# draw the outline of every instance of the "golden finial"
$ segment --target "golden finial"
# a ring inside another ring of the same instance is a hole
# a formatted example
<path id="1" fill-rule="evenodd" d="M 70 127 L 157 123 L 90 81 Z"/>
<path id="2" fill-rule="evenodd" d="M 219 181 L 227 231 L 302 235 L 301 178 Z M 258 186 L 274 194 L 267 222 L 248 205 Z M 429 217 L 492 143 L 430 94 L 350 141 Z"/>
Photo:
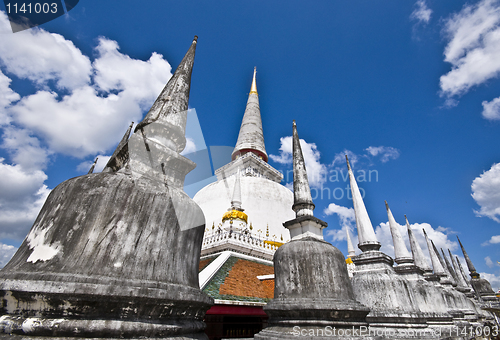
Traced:
<path id="1" fill-rule="evenodd" d="M 259 94 L 257 93 L 256 78 L 256 67 L 254 67 L 254 72 L 252 84 L 250 94 Z"/>
<path id="2" fill-rule="evenodd" d="M 212 230 L 215 229 L 215 226 L 213 221 Z"/>
<path id="3" fill-rule="evenodd" d="M 283 237 L 281 233 L 281 241 L 283 241 Z"/>
<path id="4" fill-rule="evenodd" d="M 267 225 L 266 237 L 269 237 L 269 226 Z"/>
<path id="5" fill-rule="evenodd" d="M 252 230 L 253 230 L 253 227 L 251 222 L 250 225 L 249 229 Z"/>

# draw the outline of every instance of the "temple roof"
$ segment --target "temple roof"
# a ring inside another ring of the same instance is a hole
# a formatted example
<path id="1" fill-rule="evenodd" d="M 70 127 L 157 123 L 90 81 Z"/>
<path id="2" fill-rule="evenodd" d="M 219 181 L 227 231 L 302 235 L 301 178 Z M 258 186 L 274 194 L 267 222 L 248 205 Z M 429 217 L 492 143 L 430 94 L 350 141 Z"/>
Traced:
<path id="1" fill-rule="evenodd" d="M 211 270 L 208 265 L 215 262 L 217 258 L 224 257 L 225 253 L 231 253 L 223 259 L 222 263 L 218 264 L 214 273 L 211 273 L 211 278 L 202 289 L 203 291 L 216 300 L 223 300 L 215 302 L 229 304 L 233 301 L 243 302 L 243 304 L 252 303 L 264 304 L 271 300 L 274 296 L 274 269 L 271 261 L 258 261 L 249 257 L 242 257 L 238 254 L 230 252 L 225 252 L 218 255 L 200 260 L 201 275 L 204 270 Z"/>

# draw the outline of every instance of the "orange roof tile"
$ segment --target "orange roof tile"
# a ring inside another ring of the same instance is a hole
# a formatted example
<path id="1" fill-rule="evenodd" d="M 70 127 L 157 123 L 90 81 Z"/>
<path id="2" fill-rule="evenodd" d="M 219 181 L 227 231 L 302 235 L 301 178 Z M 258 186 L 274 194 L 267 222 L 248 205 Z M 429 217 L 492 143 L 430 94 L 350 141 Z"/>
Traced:
<path id="1" fill-rule="evenodd" d="M 228 295 L 272 299 L 274 296 L 274 280 L 259 280 L 256 276 L 273 274 L 274 270 L 272 266 L 242 259 L 238 259 L 232 267 L 224 281 L 224 283 L 220 285 L 219 292 L 220 295 Z"/>

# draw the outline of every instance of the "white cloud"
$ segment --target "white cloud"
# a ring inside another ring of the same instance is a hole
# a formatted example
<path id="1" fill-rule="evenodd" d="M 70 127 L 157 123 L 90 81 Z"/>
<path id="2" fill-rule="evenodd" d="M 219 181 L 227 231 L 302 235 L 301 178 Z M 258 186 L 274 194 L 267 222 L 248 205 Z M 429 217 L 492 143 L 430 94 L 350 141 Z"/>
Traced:
<path id="1" fill-rule="evenodd" d="M 458 243 L 449 239 L 448 235 L 452 233 L 452 231 L 442 227 L 434 229 L 429 223 L 414 223 L 410 225 L 418 242 L 424 253 L 430 265 L 431 263 L 426 241 L 422 231 L 424 228 L 428 236 L 440 251 L 441 247 L 446 253 L 449 248 L 452 251 L 458 249 Z M 329 215 L 336 214 L 339 218 L 341 230 L 328 230 L 326 236 L 333 236 L 333 241 L 339 241 L 346 240 L 346 228 L 350 229 L 354 247 L 357 248 L 357 241 L 354 209 L 331 203 L 328 207 L 324 209 L 324 214 Z M 389 222 L 381 222 L 375 229 L 375 234 L 378 240 L 381 244 L 381 251 L 394 258 L 394 249 L 392 235 L 390 231 Z M 411 250 L 408 237 L 406 224 L 402 225 L 397 223 L 400 232 L 403 237 L 407 249 L 411 255 Z"/>
<path id="2" fill-rule="evenodd" d="M 330 215 L 334 214 L 338 215 L 339 220 L 342 227 L 346 226 L 351 227 L 354 225 L 355 219 L 354 209 L 353 208 L 349 208 L 335 204 L 336 203 L 332 203 L 328 205 L 329 206 L 323 210 L 326 215 Z M 345 239 L 345 237 L 341 239 Z"/>
<path id="3" fill-rule="evenodd" d="M 18 248 L 15 247 L 11 245 L 7 245 L 2 243 L 0 243 L 0 268 L 3 268 L 10 260 L 17 250 Z"/>
<path id="4" fill-rule="evenodd" d="M 43 183 L 47 178 L 46 174 L 40 170 L 27 171 L 20 165 L 11 165 L 4 163 L 4 159 L 0 158 L 0 238 L 7 238 L 19 240 L 24 238 L 30 228 L 50 191 Z"/>
<path id="5" fill-rule="evenodd" d="M 331 203 L 325 208 L 323 212 L 327 215 L 331 215 L 335 214 L 338 216 L 341 229 L 335 229 L 327 230 L 326 236 L 332 236 L 334 241 L 347 241 L 346 229 L 350 230 L 351 239 L 353 246 L 357 251 L 357 246 L 358 240 L 356 234 L 352 232 L 355 228 L 355 216 L 353 208 L 349 208 L 335 204 L 336 203 Z"/>
<path id="6" fill-rule="evenodd" d="M 11 79 L 4 75 L 0 69 L 0 126 L 10 123 L 10 119 L 7 114 L 5 108 L 7 108 L 11 103 L 16 101 L 20 99 L 20 95 L 13 91 L 10 87 Z"/>
<path id="7" fill-rule="evenodd" d="M 411 13 L 410 18 L 419 22 L 428 23 L 430 20 L 432 12 L 432 10 L 428 8 L 426 3 L 425 0 L 420 0 L 415 3 L 416 9 Z"/>
<path id="8" fill-rule="evenodd" d="M 464 94 L 472 87 L 483 83 L 489 79 L 496 77 L 500 71 L 500 2 L 496 0 L 484 0 L 474 5 L 467 5 L 458 13 L 450 17 L 445 23 L 444 31 L 449 41 L 444 52 L 446 61 L 452 65 L 452 70 L 440 78 L 440 85 L 443 95 L 451 96 Z"/>
<path id="9" fill-rule="evenodd" d="M 74 89 L 89 83 L 92 72 L 91 64 L 89 58 L 83 55 L 79 49 L 75 47 L 73 43 L 62 36 L 58 34 L 52 34 L 40 29 L 35 28 L 12 34 L 2 34 L 2 42 L 0 45 L 0 59 L 8 72 L 13 74 L 20 78 L 28 79 L 39 85 L 44 86 L 50 81 L 54 81 L 58 88 Z M 0 31 L 10 30 L 10 26 L 6 13 L 0 10 Z"/>
<path id="10" fill-rule="evenodd" d="M 114 41 L 101 37 L 91 59 L 80 51 L 73 43 L 62 36 L 36 28 L 13 34 L 5 13 L 0 10 L 0 32 L 4 32 L 0 46 L 0 124 L 3 130 L 1 147 L 8 151 L 10 163 L 0 158 L 0 238 L 21 239 L 26 235 L 50 191 L 44 183 L 47 177 L 43 170 L 47 167 L 52 155 L 59 153 L 81 158 L 106 153 L 120 140 L 131 121 L 138 121 L 156 98 L 171 76 L 171 65 L 160 55 L 154 52 L 147 61 L 133 59 L 119 51 L 119 45 Z M 9 87 L 13 77 L 29 80 L 37 91 L 22 97 Z M 101 155 L 94 171 L 101 171 L 110 157 Z M 91 164 L 84 164 L 80 167 L 85 166 L 87 172 Z"/>
<path id="11" fill-rule="evenodd" d="M 393 147 L 387 147 L 383 146 L 375 147 L 371 146 L 365 149 L 371 156 L 379 156 L 382 163 L 388 162 L 389 160 L 398 158 L 400 154 L 399 150 Z"/>
<path id="12" fill-rule="evenodd" d="M 345 155 L 347 155 L 353 171 L 357 170 L 366 169 L 373 165 L 375 157 L 383 163 L 396 159 L 400 156 L 400 151 L 396 148 L 388 146 L 380 146 L 376 147 L 372 146 L 367 147 L 369 148 L 364 149 L 365 153 L 363 154 L 357 154 L 352 151 L 345 149 L 341 152 L 336 154 L 335 155 L 330 167 L 334 168 L 338 170 L 347 170 Z"/>
<path id="13" fill-rule="evenodd" d="M 300 143 L 306 167 L 309 183 L 311 187 L 320 187 L 326 181 L 327 171 L 327 167 L 320 162 L 320 154 L 315 143 L 308 143 L 304 140 L 300 138 Z M 292 136 L 281 137 L 280 140 L 281 144 L 280 149 L 280 155 L 268 155 L 274 161 L 283 164 L 292 164 Z"/>
<path id="14" fill-rule="evenodd" d="M 493 290 L 496 292 L 499 290 L 500 290 L 500 276 L 493 274 L 482 272 L 481 271 L 480 276 L 483 278 L 489 281 L 491 285 Z"/>
<path id="15" fill-rule="evenodd" d="M 498 97 L 489 102 L 485 101 L 482 102 L 483 110 L 482 114 L 484 118 L 485 118 L 489 120 L 500 120 L 500 97 Z"/>
<path id="16" fill-rule="evenodd" d="M 485 260 L 485 264 L 490 268 L 493 268 L 495 265 L 489 256 L 488 256 L 483 260 Z"/>
<path id="17" fill-rule="evenodd" d="M 500 163 L 495 163 L 489 170 L 484 172 L 473 180 L 471 187 L 472 191 L 472 197 L 480 207 L 480 210 L 475 210 L 476 215 L 488 217 L 500 223 L 499 215 L 500 217 Z"/>
<path id="18" fill-rule="evenodd" d="M 338 167 L 338 168 L 347 170 L 347 165 L 345 156 L 347 155 L 350 163 L 352 167 L 356 167 L 355 166 L 362 157 L 366 157 L 366 155 L 360 155 L 360 156 L 349 150 L 345 149 L 342 152 L 335 154 L 334 158 L 331 164 L 332 167 Z"/>
<path id="19" fill-rule="evenodd" d="M 492 244 L 496 244 L 500 243 L 500 235 L 494 235 L 496 236 L 492 236 L 491 239 L 483 243 L 482 242 L 482 246 L 484 246 Z"/>
<path id="20" fill-rule="evenodd" d="M 148 61 L 136 60 L 119 52 L 119 45 L 114 41 L 101 37 L 96 48 L 96 56 L 93 63 L 70 41 L 57 34 L 49 33 L 41 29 L 35 28 L 14 34 L 3 34 L 0 49 L 0 61 L 6 70 L 17 77 L 29 79 L 39 90 L 35 93 L 24 97 L 18 102 L 3 110 L 4 114 L 0 116 L 0 122 L 12 122 L 21 127 L 30 131 L 48 145 L 51 151 L 81 158 L 99 153 L 104 153 L 121 139 L 124 131 L 131 121 L 139 121 L 144 111 L 148 109 L 163 87 L 171 76 L 171 65 L 160 55 L 154 52 Z M 8 99 L 2 99 L 3 107 L 20 98 L 8 88 L 10 79 L 1 74 L 0 79 L 0 94 L 9 94 Z M 7 19 L 3 11 L 0 15 L 0 26 L 8 26 Z M 63 96 L 57 92 L 61 87 L 67 90 Z"/>
<path id="21" fill-rule="evenodd" d="M 197 151 L 197 147 L 193 138 L 187 137 L 186 138 L 186 145 L 184 149 L 181 153 L 181 155 L 184 155 Z"/>
<path id="22" fill-rule="evenodd" d="M 12 158 L 12 161 L 16 164 L 21 165 L 24 170 L 31 170 L 44 169 L 47 165 L 49 156 L 51 152 L 45 148 L 42 147 L 39 140 L 31 135 L 29 131 L 25 129 L 19 129 L 10 125 L 4 128 L 4 132 L 2 136 L 3 141 L 0 146 L 8 151 Z"/>
<path id="23" fill-rule="evenodd" d="M 414 234 L 428 261 L 429 265 L 431 265 L 428 247 L 422 230 L 425 229 L 428 236 L 434 243 L 438 250 L 442 248 L 446 253 L 449 248 L 452 251 L 458 248 L 458 243 L 450 240 L 448 236 L 452 231 L 442 227 L 439 227 L 435 229 L 428 223 L 414 223 L 410 225 Z M 375 234 L 382 246 L 381 246 L 380 250 L 390 256 L 394 258 L 394 249 L 392 236 L 388 222 L 384 222 L 375 227 Z M 402 225 L 397 223 L 398 227 L 403 238 L 408 251 L 411 253 L 411 249 L 408 237 L 406 224 Z"/>
<path id="24" fill-rule="evenodd" d="M 121 138 L 130 121 L 138 121 L 142 116 L 144 110 L 148 108 L 160 92 L 162 88 L 171 76 L 169 64 L 155 53 L 147 62 L 132 59 L 118 52 L 116 43 L 101 38 L 98 48 L 100 55 L 94 63 L 96 74 L 96 88 L 90 85 L 85 85 L 75 89 L 71 94 L 61 97 L 56 92 L 42 91 L 24 98 L 12 108 L 16 122 L 37 132 L 46 140 L 50 148 L 54 151 L 79 157 L 105 152 Z M 98 90 L 119 90 L 117 94 L 108 92 L 103 96 Z M 120 66 L 123 76 L 119 76 L 118 69 L 113 69 L 112 65 Z"/>

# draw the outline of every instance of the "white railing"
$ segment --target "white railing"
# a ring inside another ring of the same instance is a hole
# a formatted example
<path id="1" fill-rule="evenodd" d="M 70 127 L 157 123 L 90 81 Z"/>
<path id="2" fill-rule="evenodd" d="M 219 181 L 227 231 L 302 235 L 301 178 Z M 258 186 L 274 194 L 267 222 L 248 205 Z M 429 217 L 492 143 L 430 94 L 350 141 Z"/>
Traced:
<path id="1" fill-rule="evenodd" d="M 238 243 L 244 244 L 252 247 L 253 248 L 259 248 L 270 251 L 274 252 L 278 248 L 271 239 L 261 239 L 251 234 L 242 232 L 228 231 L 215 231 L 209 235 L 205 235 L 203 242 L 203 248 L 207 248 L 213 246 L 230 241 L 235 241 Z"/>

